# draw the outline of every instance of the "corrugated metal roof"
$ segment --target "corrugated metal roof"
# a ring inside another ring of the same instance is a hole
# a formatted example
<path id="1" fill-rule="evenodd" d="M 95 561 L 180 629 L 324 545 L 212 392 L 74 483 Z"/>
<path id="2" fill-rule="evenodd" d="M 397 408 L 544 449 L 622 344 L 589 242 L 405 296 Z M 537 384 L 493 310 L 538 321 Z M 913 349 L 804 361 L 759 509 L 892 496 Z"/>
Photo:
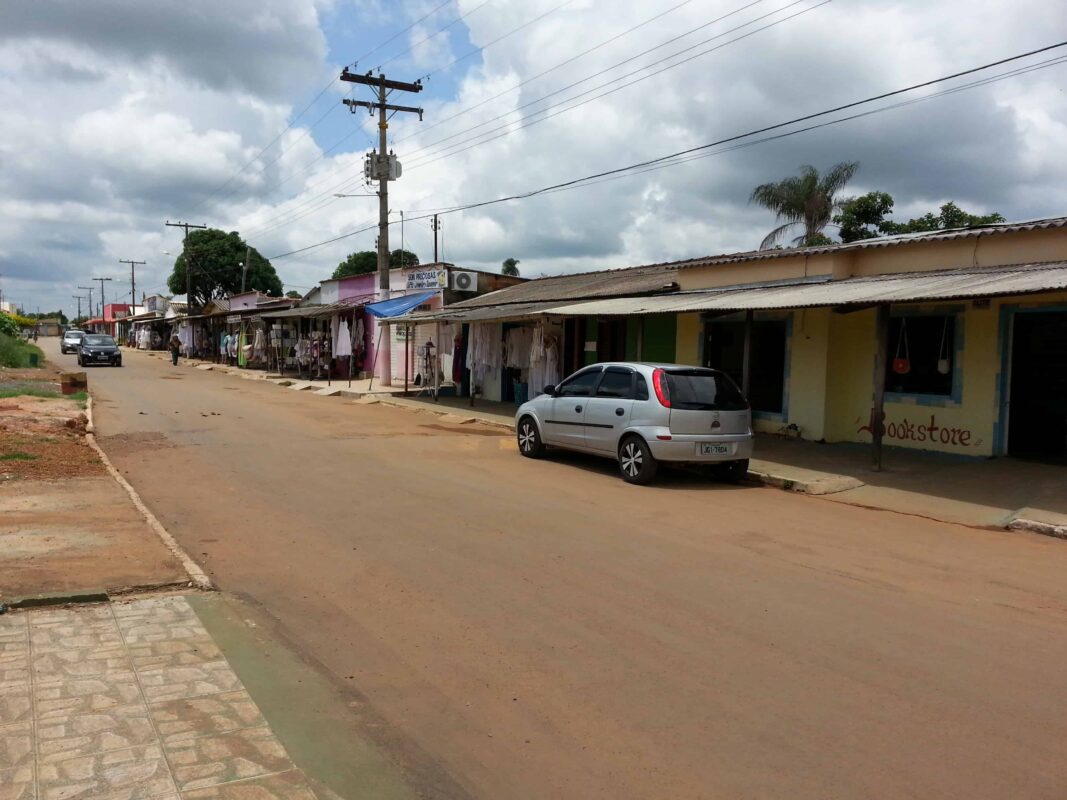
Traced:
<path id="1" fill-rule="evenodd" d="M 532 280 L 453 304 L 450 308 L 470 308 L 492 306 L 509 303 L 538 303 L 552 301 L 568 301 L 589 298 L 643 294 L 660 291 L 673 282 L 676 269 L 673 265 L 654 265 L 646 267 L 637 267 L 549 277 Z"/>
<path id="2" fill-rule="evenodd" d="M 479 307 L 508 303 L 578 300 L 602 297 L 625 297 L 663 291 L 663 284 L 674 280 L 670 276 L 680 270 L 725 264 L 760 261 L 810 255 L 892 247 L 923 242 L 946 241 L 1009 233 L 1067 227 L 1067 216 L 1007 223 L 922 233 L 906 234 L 817 247 L 749 251 L 700 257 L 692 259 L 537 279 L 453 304 L 455 308 Z"/>
<path id="3" fill-rule="evenodd" d="M 567 305 L 559 304 L 548 312 L 555 316 L 617 315 L 711 311 L 765 310 L 894 302 L 898 303 L 1018 295 L 1067 289 L 1067 261 L 993 268 L 978 268 L 920 273 L 911 273 L 801 283 L 797 282 L 730 289 L 722 288 L 638 298 L 618 298 Z"/>
<path id="4" fill-rule="evenodd" d="M 536 303 L 511 303 L 494 305 L 477 308 L 461 308 L 454 304 L 441 310 L 410 314 L 397 319 L 410 323 L 443 321 L 454 322 L 487 322 L 517 320 L 538 316 L 560 305 L 559 301 Z"/>

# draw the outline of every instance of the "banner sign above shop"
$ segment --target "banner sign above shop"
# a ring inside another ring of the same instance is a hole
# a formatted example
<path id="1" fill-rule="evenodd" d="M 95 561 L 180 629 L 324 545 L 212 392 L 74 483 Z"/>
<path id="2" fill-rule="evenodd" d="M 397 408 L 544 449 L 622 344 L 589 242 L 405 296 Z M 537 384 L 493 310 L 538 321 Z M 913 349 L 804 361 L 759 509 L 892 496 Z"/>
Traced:
<path id="1" fill-rule="evenodd" d="M 443 289 L 448 287 L 448 277 L 447 270 L 443 269 L 431 269 L 409 272 L 407 275 L 406 289 Z"/>

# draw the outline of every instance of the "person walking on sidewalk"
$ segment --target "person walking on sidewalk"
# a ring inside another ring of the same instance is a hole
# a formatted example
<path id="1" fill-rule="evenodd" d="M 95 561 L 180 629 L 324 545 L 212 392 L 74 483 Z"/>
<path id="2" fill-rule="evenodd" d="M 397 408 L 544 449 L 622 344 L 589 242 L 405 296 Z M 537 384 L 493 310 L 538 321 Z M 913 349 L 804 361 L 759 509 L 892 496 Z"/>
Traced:
<path id="1" fill-rule="evenodd" d="M 168 345 L 170 350 L 172 361 L 172 365 L 177 366 L 181 344 L 179 337 L 175 333 L 171 338 Z"/>

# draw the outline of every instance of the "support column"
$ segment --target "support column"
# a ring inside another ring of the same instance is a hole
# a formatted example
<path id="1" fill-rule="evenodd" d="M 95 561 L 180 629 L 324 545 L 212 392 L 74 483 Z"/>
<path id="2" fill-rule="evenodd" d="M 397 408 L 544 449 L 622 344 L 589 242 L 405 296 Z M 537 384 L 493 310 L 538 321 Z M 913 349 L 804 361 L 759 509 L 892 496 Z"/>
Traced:
<path id="1" fill-rule="evenodd" d="M 742 365 L 742 392 L 747 399 L 749 396 L 751 381 L 751 350 L 752 334 L 754 313 L 750 308 L 745 314 Z"/>
<path id="2" fill-rule="evenodd" d="M 872 443 L 872 468 L 876 471 L 882 471 L 882 447 L 885 415 L 884 410 L 885 382 L 888 352 L 890 305 L 884 303 L 877 306 L 876 312 L 874 372 L 873 377 L 873 398 L 871 417 Z"/>

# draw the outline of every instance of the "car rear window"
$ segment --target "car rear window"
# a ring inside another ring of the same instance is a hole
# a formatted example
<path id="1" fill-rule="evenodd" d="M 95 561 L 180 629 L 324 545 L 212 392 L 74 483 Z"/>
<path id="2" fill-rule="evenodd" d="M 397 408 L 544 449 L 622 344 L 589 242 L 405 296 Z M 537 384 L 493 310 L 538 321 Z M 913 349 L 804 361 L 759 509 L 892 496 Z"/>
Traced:
<path id="1" fill-rule="evenodd" d="M 88 336 L 84 337 L 84 343 L 88 345 L 103 346 L 110 345 L 114 345 L 115 343 L 112 337 L 104 335 L 96 335 L 94 336 Z"/>
<path id="2" fill-rule="evenodd" d="M 734 382 L 724 373 L 710 370 L 667 371 L 667 383 L 672 407 L 681 410 L 743 410 L 748 408 L 748 403 Z"/>

